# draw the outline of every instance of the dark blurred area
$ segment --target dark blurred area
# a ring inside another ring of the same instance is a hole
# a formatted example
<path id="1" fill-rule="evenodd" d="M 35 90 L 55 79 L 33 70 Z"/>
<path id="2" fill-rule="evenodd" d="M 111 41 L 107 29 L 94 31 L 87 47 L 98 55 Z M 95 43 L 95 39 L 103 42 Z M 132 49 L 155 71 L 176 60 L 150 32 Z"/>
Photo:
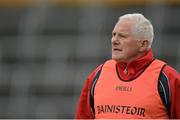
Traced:
<path id="1" fill-rule="evenodd" d="M 154 25 L 155 35 L 153 46 L 153 50 L 155 57 L 159 58 L 167 62 L 178 71 L 180 71 L 180 1 L 178 0 L 89 0 L 7 0 L 0 0 L 0 118 L 73 118 L 76 107 L 81 90 L 90 72 L 100 64 L 111 57 L 111 32 L 119 16 L 129 13 L 143 13 L 152 23 Z"/>

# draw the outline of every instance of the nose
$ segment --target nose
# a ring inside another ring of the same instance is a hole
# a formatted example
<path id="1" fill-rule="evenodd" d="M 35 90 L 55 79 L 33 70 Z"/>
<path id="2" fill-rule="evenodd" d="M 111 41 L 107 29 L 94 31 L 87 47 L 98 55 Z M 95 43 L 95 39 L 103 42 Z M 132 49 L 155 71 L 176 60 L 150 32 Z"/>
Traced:
<path id="1" fill-rule="evenodd" d="M 113 45 L 116 45 L 120 43 L 120 42 L 117 35 L 113 36 L 112 35 L 112 40 L 111 41 Z"/>

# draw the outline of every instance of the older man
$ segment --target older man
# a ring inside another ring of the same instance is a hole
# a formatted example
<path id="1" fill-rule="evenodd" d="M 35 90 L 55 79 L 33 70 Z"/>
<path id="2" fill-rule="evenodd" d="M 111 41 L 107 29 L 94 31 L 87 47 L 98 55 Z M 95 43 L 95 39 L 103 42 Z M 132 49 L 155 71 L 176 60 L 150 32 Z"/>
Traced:
<path id="1" fill-rule="evenodd" d="M 180 118 L 180 74 L 171 67 L 164 62 L 153 57 L 151 46 L 153 39 L 154 35 L 153 31 L 153 27 L 150 21 L 141 14 L 137 13 L 138 14 L 127 14 L 120 17 L 114 28 L 112 32 L 112 59 L 107 61 L 98 67 L 89 75 L 80 97 L 79 102 L 76 113 L 75 118 L 106 118 L 104 119 L 113 118 L 154 118 L 158 119 L 163 118 Z"/>

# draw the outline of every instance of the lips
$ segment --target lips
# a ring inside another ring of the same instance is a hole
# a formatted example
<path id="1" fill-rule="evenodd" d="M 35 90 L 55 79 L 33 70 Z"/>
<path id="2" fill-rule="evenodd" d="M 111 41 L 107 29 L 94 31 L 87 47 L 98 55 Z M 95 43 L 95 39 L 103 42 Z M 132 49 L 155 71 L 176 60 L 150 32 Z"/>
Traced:
<path id="1" fill-rule="evenodd" d="M 117 48 L 113 48 L 113 51 L 122 51 L 122 49 Z"/>

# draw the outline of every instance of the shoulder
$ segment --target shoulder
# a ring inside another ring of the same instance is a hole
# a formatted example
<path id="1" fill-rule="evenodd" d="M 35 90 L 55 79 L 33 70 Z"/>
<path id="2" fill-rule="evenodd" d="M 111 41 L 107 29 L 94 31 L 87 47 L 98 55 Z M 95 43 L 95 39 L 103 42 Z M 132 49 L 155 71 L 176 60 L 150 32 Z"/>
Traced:
<path id="1" fill-rule="evenodd" d="M 94 79 L 99 72 L 101 71 L 102 67 L 104 67 L 105 63 L 107 65 L 108 64 L 115 63 L 115 61 L 111 59 L 109 60 L 107 60 L 101 64 L 96 67 L 89 75 L 87 79 L 87 82 L 89 82 L 85 84 L 90 84 L 87 86 L 91 86 L 91 84 L 92 84 Z"/>
<path id="2" fill-rule="evenodd" d="M 178 71 L 177 71 L 172 67 L 168 65 L 167 65 L 163 68 L 162 73 L 166 78 L 169 82 L 171 90 L 173 91 L 177 89 L 180 85 L 180 75 Z"/>
<path id="3" fill-rule="evenodd" d="M 100 69 L 101 71 L 101 69 L 103 65 L 104 64 L 101 64 L 99 65 L 92 71 L 88 77 L 90 79 L 94 77 L 98 72 Z"/>
<path id="4" fill-rule="evenodd" d="M 180 90 L 180 75 L 178 71 L 177 71 L 172 67 L 168 65 L 167 65 L 163 68 L 162 73 L 165 76 L 168 81 L 170 86 L 169 85 L 170 89 L 170 95 L 171 107 L 170 118 L 176 118 L 180 117 L 180 109 L 179 105 L 180 106 L 179 102 L 180 98 L 179 94 Z"/>
<path id="5" fill-rule="evenodd" d="M 87 79 L 86 84 L 88 87 L 89 90 L 91 86 L 94 79 L 96 75 L 101 69 L 103 65 L 104 64 L 101 64 L 97 66 L 89 75 Z"/>
<path id="6" fill-rule="evenodd" d="M 174 68 L 169 65 L 166 65 L 163 69 L 162 71 L 165 76 L 170 79 L 170 78 L 174 79 L 172 78 L 176 79 L 179 79 L 180 81 L 180 76 L 179 72 L 174 69 Z"/>
<path id="7" fill-rule="evenodd" d="M 173 67 L 169 65 L 165 62 L 161 60 L 156 59 L 156 60 L 161 62 L 165 64 L 164 65 L 162 69 L 162 74 L 163 74 L 169 79 L 180 79 L 180 75 L 178 71 L 177 70 L 176 71 L 174 67 L 173 69 Z"/>
<path id="8" fill-rule="evenodd" d="M 101 70 L 104 65 L 105 64 L 114 62 L 114 60 L 109 59 L 111 60 L 106 60 L 106 61 L 99 65 L 92 71 L 88 77 L 89 80 L 90 78 L 90 80 L 94 78 L 99 71 Z"/>

